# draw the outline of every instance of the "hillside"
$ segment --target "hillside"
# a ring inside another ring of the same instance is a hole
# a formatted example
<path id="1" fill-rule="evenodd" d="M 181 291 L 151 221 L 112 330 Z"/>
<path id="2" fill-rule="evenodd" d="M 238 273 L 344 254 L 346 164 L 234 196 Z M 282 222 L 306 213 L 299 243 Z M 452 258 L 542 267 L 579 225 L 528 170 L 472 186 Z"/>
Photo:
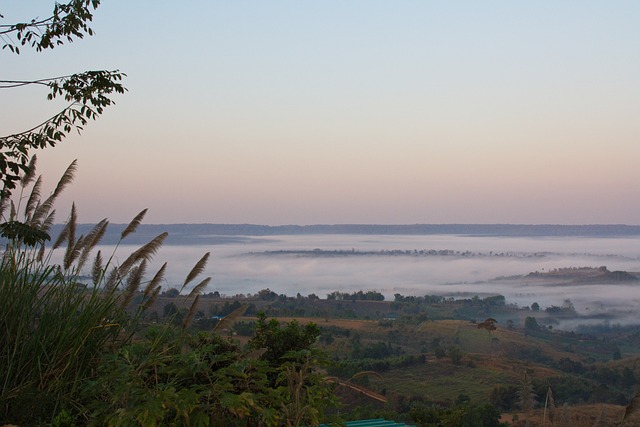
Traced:
<path id="1" fill-rule="evenodd" d="M 375 292 L 344 294 L 335 292 L 332 299 L 299 296 L 289 297 L 265 290 L 254 296 L 238 299 L 214 298 L 211 294 L 202 297 L 200 324 L 205 328 L 212 326 L 205 313 L 222 315 L 236 307 L 245 306 L 245 314 L 223 333 L 241 342 L 247 342 L 257 311 L 284 322 L 316 323 L 322 331 L 318 343 L 333 359 L 326 374 L 368 389 L 372 396 L 385 396 L 385 403 L 367 397 L 353 387 L 339 386 L 339 394 L 346 406 L 341 410 L 357 419 L 381 416 L 406 422 L 415 422 L 419 408 L 436 408 L 440 411 L 450 411 L 463 406 L 479 408 L 489 405 L 498 409 L 512 425 L 522 425 L 525 416 L 518 403 L 520 391 L 526 382 L 538 402 L 526 415 L 532 425 L 541 425 L 542 411 L 547 393 L 551 388 L 558 415 L 573 421 L 568 425 L 591 426 L 599 416 L 611 423 L 619 421 L 640 377 L 640 329 L 636 326 L 614 326 L 604 323 L 574 331 L 555 330 L 552 319 L 582 318 L 570 305 L 534 309 L 510 305 L 500 296 L 452 299 L 429 295 L 420 297 L 397 295 L 394 301 L 374 300 L 379 297 Z M 554 281 L 624 280 L 633 275 L 625 272 L 611 272 L 604 268 L 575 268 L 521 276 L 527 279 Z M 163 296 L 157 301 L 157 308 L 180 299 Z M 496 328 L 485 328 L 486 320 Z M 372 372 L 368 375 L 355 375 L 364 372 Z"/>
<path id="2" fill-rule="evenodd" d="M 610 271 L 604 266 L 596 268 L 589 267 L 573 268 L 565 268 L 544 272 L 533 272 L 526 275 L 525 278 L 538 278 L 550 281 L 562 281 L 578 284 L 599 283 L 597 284 L 624 282 L 634 282 L 639 280 L 638 273 L 631 273 L 624 271 Z"/>
<path id="3" fill-rule="evenodd" d="M 636 236 L 640 235 L 640 226 L 613 224 L 589 225 L 556 225 L 552 224 L 540 225 L 514 224 L 402 224 L 398 225 L 370 224 L 346 224 L 286 225 L 273 226 L 250 224 L 140 224 L 136 233 L 128 238 L 128 244 L 141 244 L 165 231 L 170 234 L 165 244 L 174 245 L 183 245 L 216 244 L 228 242 L 248 241 L 253 237 L 263 237 L 285 235 L 342 234 L 377 235 L 439 235 L 525 237 L 562 236 L 585 237 Z M 111 224 L 102 240 L 103 244 L 116 244 L 127 224 Z M 94 224 L 78 224 L 78 234 L 86 233 Z M 52 235 L 57 236 L 62 229 L 62 225 L 53 225 Z"/>

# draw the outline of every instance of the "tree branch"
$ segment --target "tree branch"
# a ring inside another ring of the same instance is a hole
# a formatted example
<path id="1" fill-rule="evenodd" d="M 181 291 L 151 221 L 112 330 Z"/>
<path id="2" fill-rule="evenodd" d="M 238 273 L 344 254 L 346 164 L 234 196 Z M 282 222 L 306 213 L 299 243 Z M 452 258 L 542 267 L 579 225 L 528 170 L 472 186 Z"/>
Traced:
<path id="1" fill-rule="evenodd" d="M 32 19 L 32 21 L 6 25 L 0 25 L 0 38 L 5 42 L 1 49 L 7 49 L 16 54 L 20 53 L 18 44 L 22 46 L 30 46 L 38 51 L 46 49 L 52 49 L 56 46 L 63 45 L 64 41 L 73 42 L 74 37 L 82 39 L 85 34 L 93 35 L 93 31 L 88 24 L 93 18 L 92 11 L 96 10 L 101 0 L 72 0 L 65 4 L 56 3 L 51 16 L 41 20 Z M 13 41 L 11 36 L 15 36 L 19 43 Z"/>

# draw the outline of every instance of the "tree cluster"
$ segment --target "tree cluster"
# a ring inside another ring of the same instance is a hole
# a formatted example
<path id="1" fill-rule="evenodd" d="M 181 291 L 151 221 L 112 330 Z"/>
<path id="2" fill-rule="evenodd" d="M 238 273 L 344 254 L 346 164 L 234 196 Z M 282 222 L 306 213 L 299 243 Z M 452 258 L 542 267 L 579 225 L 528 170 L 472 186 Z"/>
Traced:
<path id="1" fill-rule="evenodd" d="M 365 301 L 384 301 L 385 298 L 384 295 L 377 291 L 368 291 L 364 292 L 361 290 L 352 293 L 335 291 L 327 295 L 327 300 L 350 300 L 354 301 L 358 300 Z"/>

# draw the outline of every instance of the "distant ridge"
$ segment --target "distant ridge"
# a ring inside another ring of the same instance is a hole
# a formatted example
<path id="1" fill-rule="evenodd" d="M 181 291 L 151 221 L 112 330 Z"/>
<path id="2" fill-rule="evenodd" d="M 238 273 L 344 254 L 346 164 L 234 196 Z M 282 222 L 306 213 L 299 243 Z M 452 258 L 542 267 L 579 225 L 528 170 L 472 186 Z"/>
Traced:
<path id="1" fill-rule="evenodd" d="M 410 225 L 354 224 L 312 225 L 283 225 L 275 226 L 248 224 L 141 224 L 136 233 L 127 238 L 126 243 L 137 244 L 146 241 L 165 231 L 169 232 L 169 237 L 165 244 L 212 244 L 228 242 L 241 242 L 245 236 L 248 242 L 253 237 L 262 237 L 284 235 L 341 234 L 383 235 L 432 235 L 443 234 L 477 236 L 512 237 L 623 237 L 640 236 L 640 225 L 607 224 L 597 225 L 556 225 L 496 224 L 414 224 Z M 109 244 L 116 243 L 123 228 L 125 224 L 110 224 L 102 243 Z M 79 226 L 78 234 L 87 232 L 92 225 L 84 224 Z M 58 225 L 52 229 L 52 235 L 56 237 L 62 227 Z"/>

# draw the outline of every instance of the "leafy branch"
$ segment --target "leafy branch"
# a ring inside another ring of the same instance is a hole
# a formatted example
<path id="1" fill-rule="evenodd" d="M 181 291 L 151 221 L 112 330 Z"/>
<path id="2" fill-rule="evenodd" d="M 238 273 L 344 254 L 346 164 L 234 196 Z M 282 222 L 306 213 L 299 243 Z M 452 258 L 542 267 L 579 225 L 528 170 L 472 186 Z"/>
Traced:
<path id="1" fill-rule="evenodd" d="M 36 18 L 26 22 L 0 25 L 0 38 L 4 43 L 1 49 L 9 49 L 12 53 L 20 54 L 20 46 L 30 46 L 38 51 L 46 49 L 52 49 L 56 46 L 62 45 L 65 41 L 72 42 L 74 37 L 82 39 L 85 34 L 93 35 L 93 31 L 88 24 L 93 18 L 93 13 L 100 4 L 100 0 L 72 0 L 64 4 L 56 3 L 51 16 L 43 19 Z"/>
<path id="2" fill-rule="evenodd" d="M 114 93 L 123 93 L 127 90 L 121 83 L 122 78 L 126 75 L 118 70 L 111 71 L 102 70 L 84 72 L 66 76 L 29 81 L 0 80 L 0 88 L 10 88 L 32 84 L 45 85 L 50 89 L 47 99 L 62 98 L 70 104 L 61 111 L 43 122 L 25 131 L 0 138 L 0 176 L 3 185 L 2 192 L 3 197 L 8 196 L 15 187 L 21 176 L 28 172 L 29 150 L 53 147 L 73 130 L 80 132 L 90 119 L 95 120 L 103 112 L 104 108 L 115 103 L 107 96 Z"/>

